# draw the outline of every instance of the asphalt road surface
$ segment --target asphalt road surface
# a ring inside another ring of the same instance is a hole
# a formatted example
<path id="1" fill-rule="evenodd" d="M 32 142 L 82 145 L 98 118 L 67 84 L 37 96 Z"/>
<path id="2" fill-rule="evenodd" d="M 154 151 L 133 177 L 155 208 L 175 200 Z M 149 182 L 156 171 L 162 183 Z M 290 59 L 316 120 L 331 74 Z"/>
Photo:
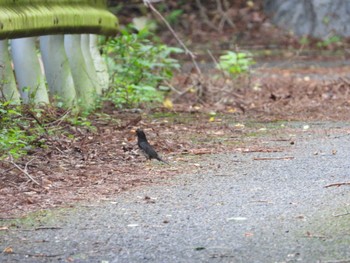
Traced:
<path id="1" fill-rule="evenodd" d="M 285 147 L 285 152 L 236 152 L 202 157 L 200 170 L 192 171 L 190 166 L 188 173 L 168 179 L 155 185 L 143 187 L 122 194 L 109 201 L 92 203 L 88 206 L 57 210 L 45 215 L 40 226 L 17 222 L 15 228 L 0 232 L 0 250 L 12 249 L 13 253 L 0 253 L 0 262 L 181 262 L 350 262 L 350 185 L 331 186 L 326 188 L 329 184 L 350 182 L 350 129 L 347 123 L 312 123 L 307 130 L 302 123 L 294 123 L 295 129 L 305 130 L 293 137 L 294 145 L 288 141 L 266 138 L 266 145 L 273 147 Z M 2 226 L 7 221 L 0 221 Z"/>

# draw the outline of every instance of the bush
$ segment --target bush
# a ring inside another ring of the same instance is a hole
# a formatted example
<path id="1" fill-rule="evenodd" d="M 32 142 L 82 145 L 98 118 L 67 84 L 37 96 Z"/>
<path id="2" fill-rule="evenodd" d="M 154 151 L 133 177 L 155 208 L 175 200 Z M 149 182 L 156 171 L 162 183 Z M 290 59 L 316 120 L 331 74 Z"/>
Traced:
<path id="1" fill-rule="evenodd" d="M 105 46 L 111 79 L 111 85 L 103 99 L 113 102 L 116 107 L 136 107 L 143 103 L 161 102 L 164 98 L 164 92 L 170 89 L 164 85 L 164 80 L 170 80 L 173 75 L 173 71 L 179 69 L 180 66 L 177 60 L 170 57 L 174 53 L 179 53 L 183 51 L 178 48 L 170 47 L 166 45 L 157 43 L 151 40 L 152 34 L 146 29 L 142 30 L 137 33 L 131 33 L 132 29 L 129 27 L 121 31 L 121 35 L 108 41 Z"/>
<path id="2" fill-rule="evenodd" d="M 30 132 L 31 128 L 30 121 L 22 117 L 22 111 L 20 106 L 13 105 L 8 101 L 0 101 L 0 121 L 1 125 L 0 134 L 0 159 L 4 159 L 6 157 L 10 154 L 15 158 L 17 158 L 27 153 L 31 146 L 40 134 L 36 132 Z"/>
<path id="3" fill-rule="evenodd" d="M 232 77 L 235 77 L 240 75 L 240 74 L 248 72 L 249 69 L 251 65 L 255 64 L 255 62 L 252 58 L 251 54 L 247 52 L 239 52 L 227 51 L 224 55 L 220 56 L 220 58 L 219 63 L 217 67 L 221 70 L 222 70 L 228 74 Z"/>

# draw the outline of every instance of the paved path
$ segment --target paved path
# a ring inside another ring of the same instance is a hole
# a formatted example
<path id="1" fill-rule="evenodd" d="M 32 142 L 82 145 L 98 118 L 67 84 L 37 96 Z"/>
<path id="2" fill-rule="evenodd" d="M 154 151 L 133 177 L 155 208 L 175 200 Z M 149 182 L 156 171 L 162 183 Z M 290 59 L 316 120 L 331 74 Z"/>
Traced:
<path id="1" fill-rule="evenodd" d="M 266 146 L 286 147 L 286 151 L 270 153 L 237 153 L 214 155 L 203 161 L 205 168 L 196 173 L 178 176 L 154 186 L 143 187 L 121 195 L 110 202 L 92 204 L 92 206 L 54 212 L 53 222 L 43 220 L 43 226 L 54 225 L 62 229 L 34 229 L 29 225 L 0 233 L 0 249 L 10 246 L 16 254 L 0 254 L 0 262 L 200 262 L 350 262 L 350 214 L 346 215 L 350 202 L 350 186 L 345 186 L 324 188 L 324 186 L 336 182 L 350 182 L 350 135 L 347 129 L 347 124 L 328 123 L 326 124 L 312 124 L 310 130 L 300 133 L 294 139 L 296 144 L 292 145 L 287 141 L 277 141 L 266 139 Z M 302 124 L 295 124 L 295 129 L 302 129 Z M 280 157 L 294 157 L 294 159 L 280 159 Z M 318 132 L 311 132 L 315 128 Z"/>

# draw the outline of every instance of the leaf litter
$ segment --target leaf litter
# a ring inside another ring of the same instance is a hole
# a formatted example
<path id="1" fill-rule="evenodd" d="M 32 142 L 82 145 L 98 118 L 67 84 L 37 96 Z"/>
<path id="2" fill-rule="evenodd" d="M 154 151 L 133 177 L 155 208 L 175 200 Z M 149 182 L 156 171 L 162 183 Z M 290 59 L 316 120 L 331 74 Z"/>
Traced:
<path id="1" fill-rule="evenodd" d="M 160 182 L 165 183 L 166 179 L 177 174 L 198 171 L 205 168 L 205 155 L 227 152 L 240 152 L 247 154 L 254 152 L 267 154 L 272 153 L 281 153 L 281 157 L 273 156 L 269 160 L 286 160 L 294 158 L 283 153 L 295 143 L 295 138 L 291 139 L 290 134 L 295 132 L 277 123 L 297 120 L 306 122 L 314 120 L 349 120 L 350 100 L 349 83 L 340 78 L 329 82 L 314 80 L 299 80 L 293 77 L 294 71 L 283 78 L 252 77 L 249 86 L 237 86 L 237 81 L 204 79 L 196 86 L 205 85 L 201 93 L 191 92 L 187 83 L 179 85 L 185 93 L 179 98 L 176 94 L 172 100 L 172 110 L 166 107 L 139 111 L 118 111 L 114 109 L 106 110 L 108 118 L 92 116 L 90 120 L 95 130 L 84 127 L 74 127 L 68 123 L 58 114 L 54 123 L 59 131 L 52 136 L 46 135 L 46 147 L 34 149 L 27 155 L 15 161 L 18 166 L 23 169 L 41 185 L 37 185 L 8 160 L 0 161 L 0 218 L 9 218 L 27 213 L 31 211 L 56 207 L 69 206 L 77 202 L 86 202 L 100 200 L 113 200 L 118 193 L 138 187 Z M 150 142 L 165 160 L 171 163 L 170 167 L 154 161 L 149 162 L 139 153 L 136 142 L 136 136 L 131 132 L 139 127 L 144 129 Z M 270 147 L 265 141 L 285 143 L 285 147 Z M 178 83 L 185 78 L 180 75 L 173 82 Z M 267 128 L 270 122 L 276 122 L 275 128 Z M 297 132 L 306 132 L 302 128 Z"/>

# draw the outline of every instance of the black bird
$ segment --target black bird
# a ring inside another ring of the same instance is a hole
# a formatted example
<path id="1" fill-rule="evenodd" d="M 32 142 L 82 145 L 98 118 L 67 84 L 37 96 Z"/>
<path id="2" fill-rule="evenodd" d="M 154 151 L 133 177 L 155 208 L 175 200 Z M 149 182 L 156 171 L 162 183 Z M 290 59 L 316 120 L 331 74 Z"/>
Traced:
<path id="1" fill-rule="evenodd" d="M 160 158 L 158 154 L 148 142 L 145 134 L 142 129 L 137 129 L 136 132 L 138 139 L 138 145 L 140 149 L 143 153 L 147 159 L 152 160 L 150 159 L 155 159 L 164 163 L 169 164 L 169 163 Z"/>

